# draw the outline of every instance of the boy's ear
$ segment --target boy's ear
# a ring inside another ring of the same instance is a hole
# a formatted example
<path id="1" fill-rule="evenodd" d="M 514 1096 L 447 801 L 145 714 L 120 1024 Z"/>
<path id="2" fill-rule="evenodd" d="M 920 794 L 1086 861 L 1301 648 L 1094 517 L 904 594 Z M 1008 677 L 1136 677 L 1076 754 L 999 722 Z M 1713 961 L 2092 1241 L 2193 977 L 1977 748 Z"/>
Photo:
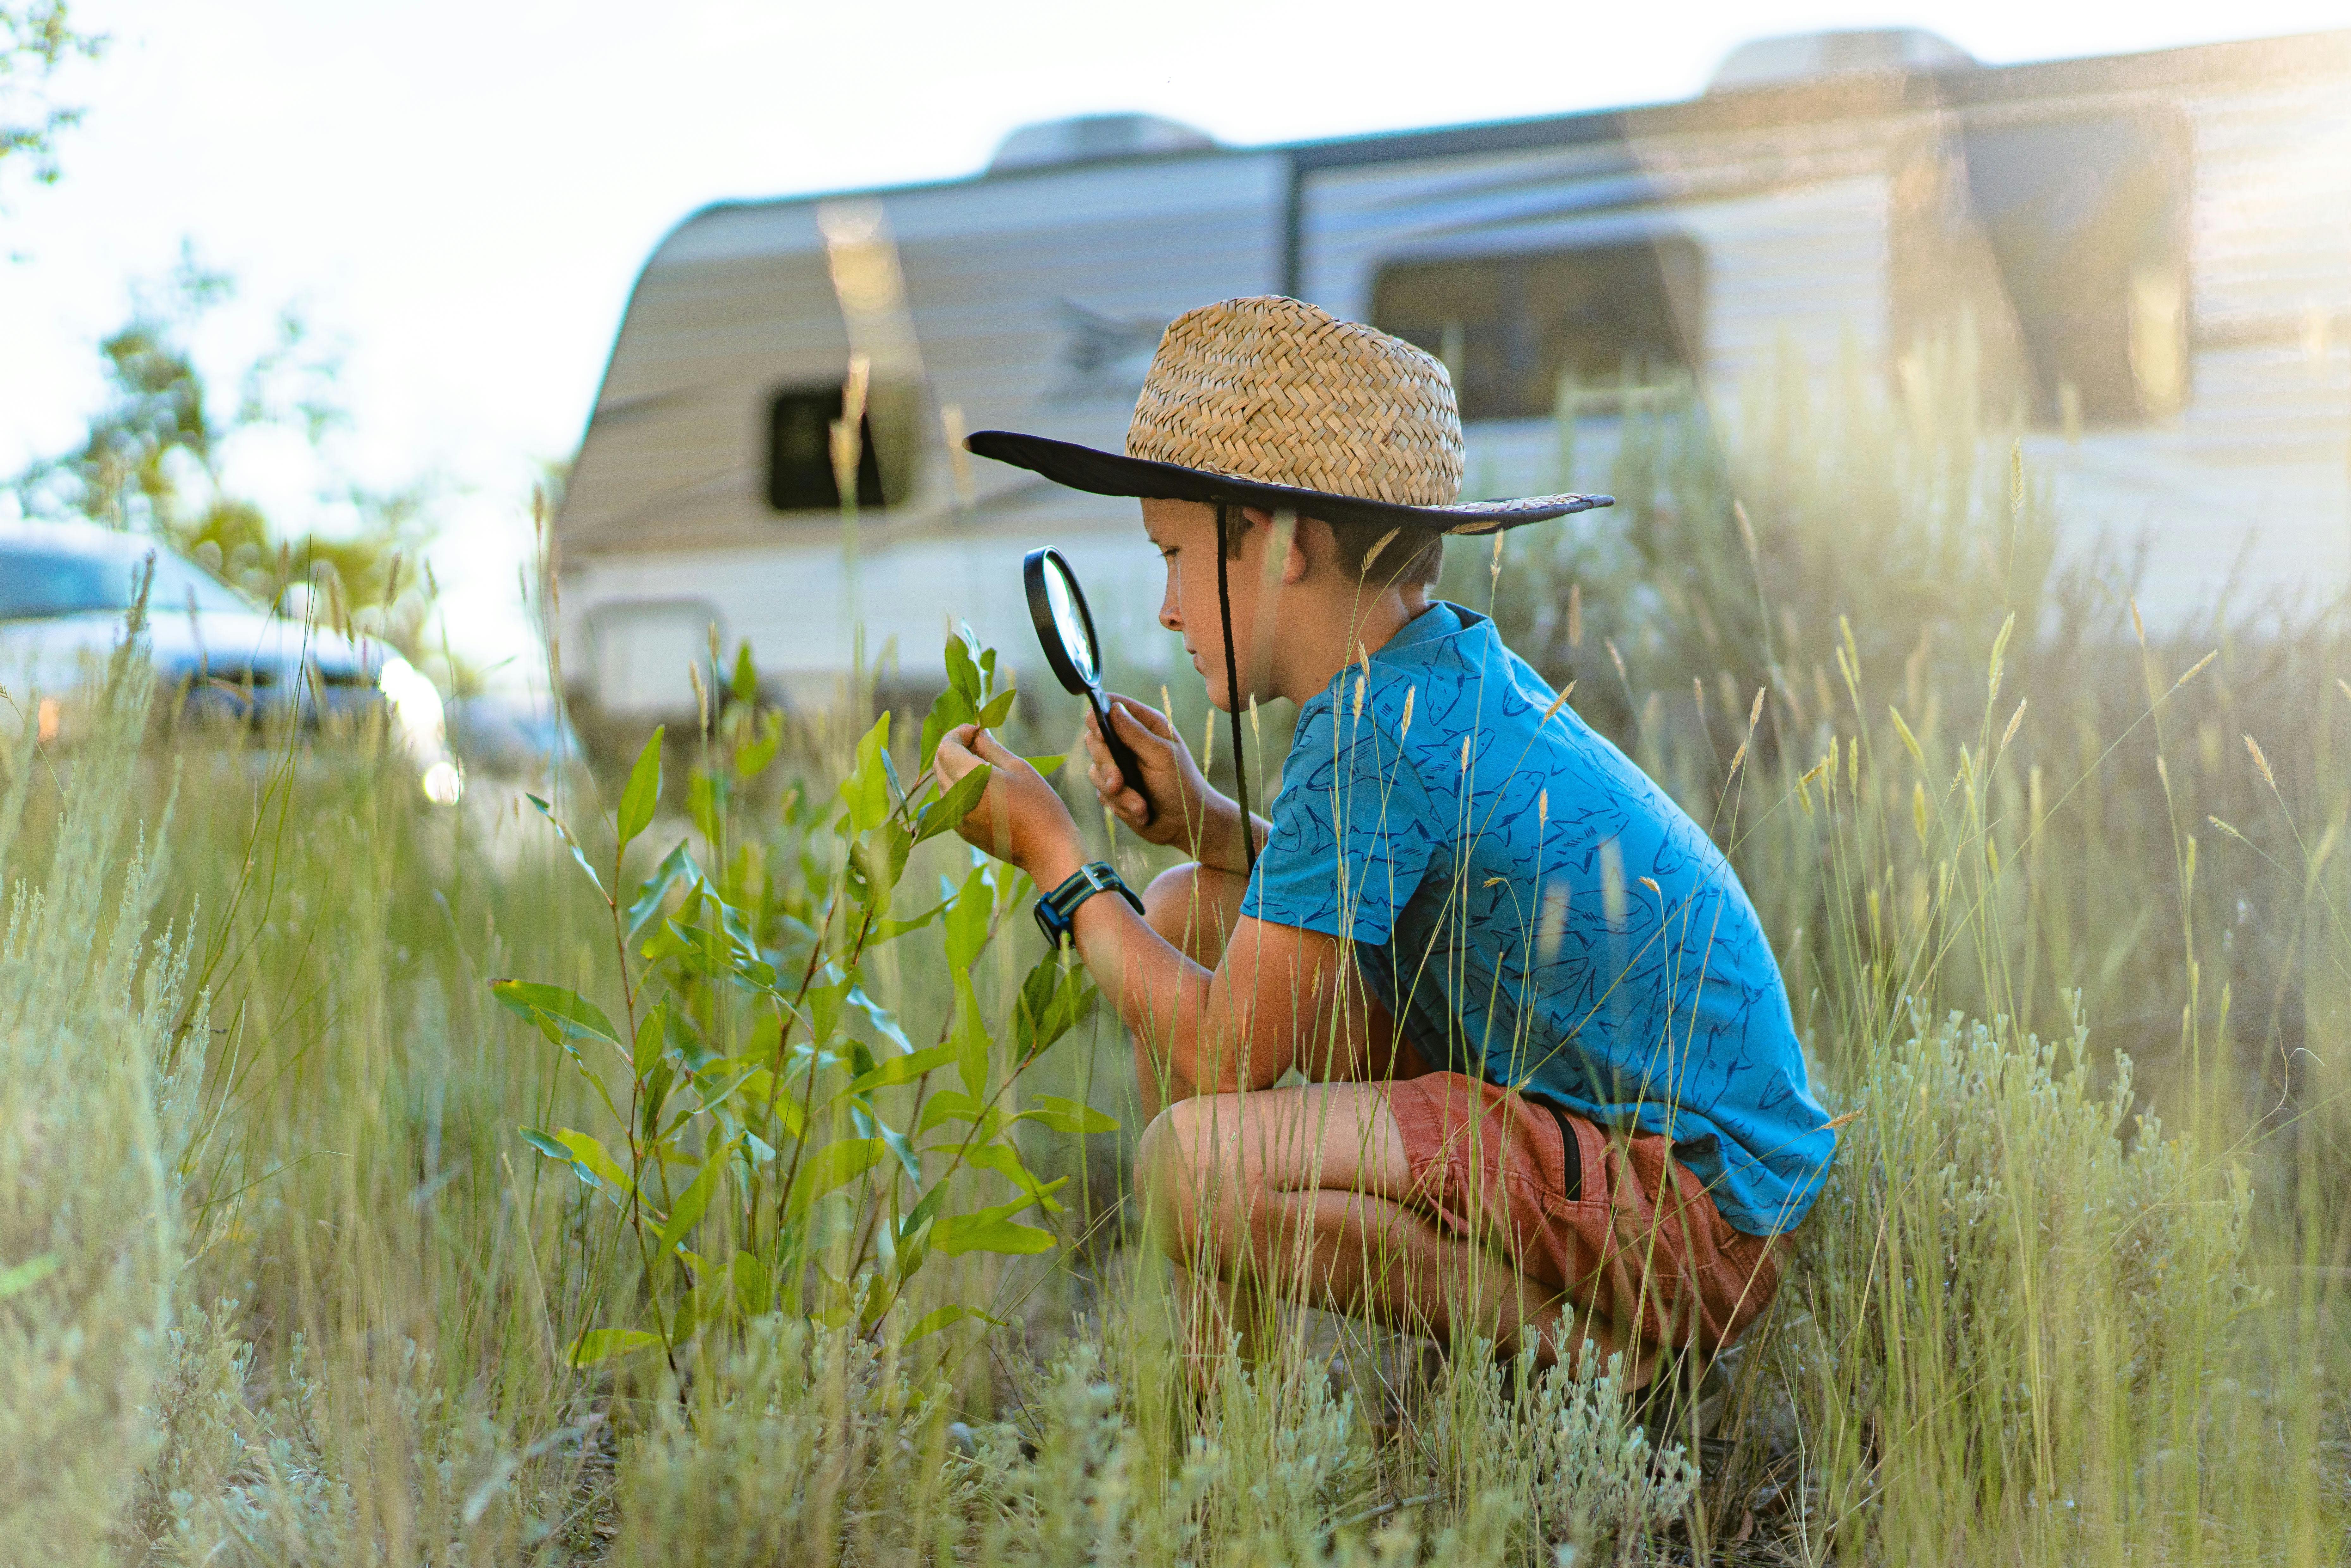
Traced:
<path id="1" fill-rule="evenodd" d="M 1310 569 L 1310 534 L 1318 534 L 1314 553 L 1329 557 L 1333 542 L 1327 525 L 1287 512 L 1278 514 L 1264 508 L 1244 508 L 1245 518 L 1252 528 L 1263 527 L 1269 529 L 1265 570 L 1268 580 L 1279 580 L 1283 585 L 1294 585 L 1303 580 Z"/>

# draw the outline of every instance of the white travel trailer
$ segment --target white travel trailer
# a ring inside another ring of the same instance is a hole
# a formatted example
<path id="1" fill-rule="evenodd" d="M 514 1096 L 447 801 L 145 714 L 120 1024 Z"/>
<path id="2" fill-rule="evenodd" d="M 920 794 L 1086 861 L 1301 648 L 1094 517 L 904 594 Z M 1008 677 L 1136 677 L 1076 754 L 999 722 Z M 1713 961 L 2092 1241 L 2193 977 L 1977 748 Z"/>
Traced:
<path id="1" fill-rule="evenodd" d="M 750 639 L 764 675 L 805 702 L 834 690 L 862 629 L 869 660 L 892 642 L 908 680 L 935 675 L 943 627 L 960 617 L 1020 658 L 1029 644 L 1016 580 L 1022 550 L 1056 544 L 1085 578 L 1105 632 L 1147 665 L 1169 642 L 1147 632 L 1159 588 L 1132 503 L 1078 495 L 956 451 L 960 431 L 1005 426 L 1114 447 L 1160 328 L 1183 308 L 1234 294 L 1288 292 L 1423 343 L 1452 368 L 1469 434 L 1471 495 L 1604 486 L 1610 389 L 1692 372 L 1719 398 L 1784 342 L 1822 366 L 1855 350 L 1885 369 L 1920 335 L 1970 321 L 2036 427 L 2031 448 L 2077 525 L 2153 538 L 2150 602 L 2184 609 L 2229 574 L 2339 592 L 2351 580 L 2351 32 L 2008 68 L 1982 67 L 1931 34 L 1897 30 L 1765 40 L 1734 52 L 1703 98 L 1682 103 L 1288 146 L 1239 150 L 1148 116 L 1087 118 L 1017 131 L 974 178 L 853 195 L 720 204 L 694 214 L 658 246 L 633 291 L 557 524 L 568 660 L 580 695 L 617 714 L 678 709 L 710 635 Z M 841 508 L 833 442 L 853 354 L 867 386 L 852 517 Z M 1566 475 L 1553 412 L 1562 384 L 1581 388 L 1577 472 Z"/>

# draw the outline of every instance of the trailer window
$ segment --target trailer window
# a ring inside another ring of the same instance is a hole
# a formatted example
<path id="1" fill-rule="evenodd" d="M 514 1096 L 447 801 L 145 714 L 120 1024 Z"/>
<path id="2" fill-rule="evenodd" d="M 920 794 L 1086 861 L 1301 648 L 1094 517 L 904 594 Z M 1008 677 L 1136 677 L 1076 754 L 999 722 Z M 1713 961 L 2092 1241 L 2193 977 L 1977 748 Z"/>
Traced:
<path id="1" fill-rule="evenodd" d="M 769 407 L 767 497 L 774 511 L 837 510 L 841 500 L 831 449 L 831 429 L 843 415 L 843 391 L 839 382 L 788 387 L 775 393 Z M 875 434 L 876 412 L 885 413 L 880 388 L 862 422 L 856 500 L 863 507 L 893 506 L 904 497 L 907 465 L 897 452 L 884 452 Z M 902 421 L 884 417 L 884 441 L 900 434 Z"/>
<path id="2" fill-rule="evenodd" d="M 2014 313 L 2035 419 L 2130 421 L 2175 413 L 2186 400 L 2189 365 L 2189 191 L 2190 143 L 2186 121 L 2175 110 L 2150 110 L 2090 118 L 1970 127 L 1963 135 L 1968 189 Z"/>
<path id="3" fill-rule="evenodd" d="M 1552 413 L 1565 381 L 1591 390 L 1651 384 L 1701 361 L 1705 265 L 1702 250 L 1686 236 L 1669 235 L 1633 244 L 1499 256 L 1398 262 L 1382 268 L 1374 286 L 1374 324 L 1426 350 L 1448 364 L 1464 419 L 1524 417 Z"/>

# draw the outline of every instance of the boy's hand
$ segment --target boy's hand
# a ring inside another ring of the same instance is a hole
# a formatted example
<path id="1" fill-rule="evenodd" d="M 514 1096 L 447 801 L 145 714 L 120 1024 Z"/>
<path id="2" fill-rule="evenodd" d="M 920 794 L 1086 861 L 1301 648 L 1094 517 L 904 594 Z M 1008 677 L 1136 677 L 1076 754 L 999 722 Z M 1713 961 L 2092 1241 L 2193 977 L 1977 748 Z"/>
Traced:
<path id="1" fill-rule="evenodd" d="M 1052 888 L 1080 869 L 1085 858 L 1077 827 L 1060 794 L 1027 761 L 968 723 L 948 732 L 937 745 L 934 767 L 944 784 L 949 786 L 984 761 L 993 768 L 983 794 L 956 830 L 966 841 L 1025 872 L 1041 888 Z"/>
<path id="2" fill-rule="evenodd" d="M 1203 859 L 1202 846 L 1212 815 L 1238 817 L 1238 807 L 1210 787 L 1182 739 L 1161 712 L 1123 696 L 1112 695 L 1113 720 L 1142 771 L 1141 788 L 1158 807 L 1146 826 L 1144 795 L 1136 793 L 1136 781 L 1123 778 L 1100 732 L 1097 717 L 1089 704 L 1083 741 L 1091 761 L 1088 777 L 1102 801 L 1128 829 L 1149 842 L 1173 847 L 1194 859 Z"/>

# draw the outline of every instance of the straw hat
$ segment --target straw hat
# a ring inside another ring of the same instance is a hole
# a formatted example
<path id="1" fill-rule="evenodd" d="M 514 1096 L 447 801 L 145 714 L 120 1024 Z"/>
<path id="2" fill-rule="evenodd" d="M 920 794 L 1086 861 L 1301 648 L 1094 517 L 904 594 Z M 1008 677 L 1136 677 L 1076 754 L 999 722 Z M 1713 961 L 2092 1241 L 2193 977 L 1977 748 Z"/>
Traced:
<path id="1" fill-rule="evenodd" d="M 968 437 L 967 449 L 1090 493 L 1290 510 L 1332 524 L 1434 528 L 1455 534 L 1480 534 L 1613 504 L 1610 497 L 1573 494 L 1458 504 L 1465 452 L 1453 387 L 1445 368 L 1424 350 L 1365 325 L 1339 320 L 1314 305 L 1282 296 L 1232 298 L 1186 312 L 1168 325 L 1146 374 L 1122 455 L 1030 434 L 985 430 Z"/>

